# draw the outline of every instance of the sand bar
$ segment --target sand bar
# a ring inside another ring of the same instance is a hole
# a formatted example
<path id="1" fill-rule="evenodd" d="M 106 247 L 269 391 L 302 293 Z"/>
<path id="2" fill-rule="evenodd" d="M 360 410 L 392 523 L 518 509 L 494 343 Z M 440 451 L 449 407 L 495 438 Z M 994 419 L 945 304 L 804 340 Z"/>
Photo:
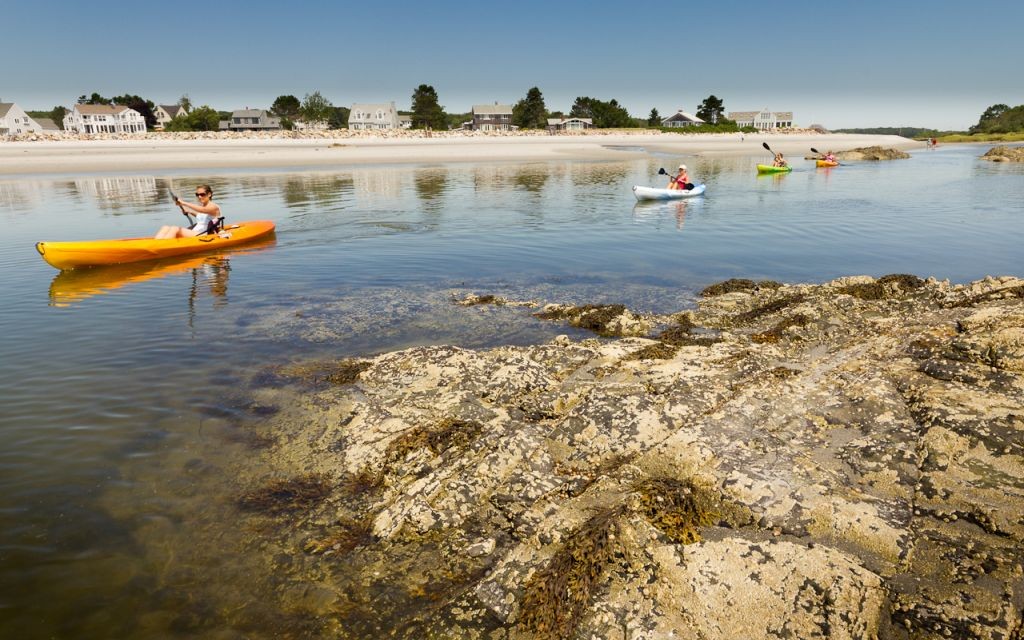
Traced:
<path id="1" fill-rule="evenodd" d="M 294 139 L 255 138 L 247 139 L 175 139 L 148 137 L 136 140 L 70 140 L 19 142 L 0 142 L 0 176 L 58 173 L 131 172 L 166 170 L 204 170 L 254 168 L 340 168 L 359 165 L 456 163 L 539 162 L 567 160 L 611 161 L 644 157 L 648 153 L 675 154 L 684 159 L 688 156 L 728 156 L 766 154 L 762 142 L 794 159 L 804 157 L 813 146 L 821 151 L 832 149 L 836 151 L 875 145 L 910 150 L 924 147 L 924 143 L 896 136 L 843 134 L 745 134 L 741 140 L 740 134 L 594 134 L 590 135 L 508 136 L 381 137 Z"/>

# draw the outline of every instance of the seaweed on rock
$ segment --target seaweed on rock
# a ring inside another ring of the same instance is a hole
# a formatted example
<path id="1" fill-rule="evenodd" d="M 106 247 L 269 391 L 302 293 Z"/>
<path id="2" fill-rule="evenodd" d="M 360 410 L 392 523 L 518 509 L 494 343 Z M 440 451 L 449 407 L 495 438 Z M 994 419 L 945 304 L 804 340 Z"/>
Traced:
<path id="1" fill-rule="evenodd" d="M 534 574 L 527 583 L 521 605 L 521 626 L 535 638 L 550 639 L 571 637 L 585 614 L 609 564 L 619 551 L 619 545 L 616 541 L 621 519 L 625 512 L 623 505 L 599 512 L 585 522 L 567 541 L 546 566 Z"/>

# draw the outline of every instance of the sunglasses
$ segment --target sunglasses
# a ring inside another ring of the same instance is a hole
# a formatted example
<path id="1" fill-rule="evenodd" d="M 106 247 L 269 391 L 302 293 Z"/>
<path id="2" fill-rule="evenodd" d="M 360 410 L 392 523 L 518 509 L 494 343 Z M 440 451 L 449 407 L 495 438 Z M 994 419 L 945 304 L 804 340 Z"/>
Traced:
<path id="1" fill-rule="evenodd" d="M 208 193 L 202 192 L 203 193 L 199 192 L 195 193 L 196 198 L 197 197 L 204 197 L 209 195 Z"/>

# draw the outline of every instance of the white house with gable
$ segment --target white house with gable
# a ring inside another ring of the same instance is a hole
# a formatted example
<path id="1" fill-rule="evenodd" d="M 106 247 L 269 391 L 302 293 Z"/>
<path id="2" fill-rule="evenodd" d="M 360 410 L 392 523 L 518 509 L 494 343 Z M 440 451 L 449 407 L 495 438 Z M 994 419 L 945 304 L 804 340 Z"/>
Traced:
<path id="1" fill-rule="evenodd" d="M 382 129 L 396 129 L 400 127 L 399 117 L 393 101 L 389 103 L 354 103 L 351 108 L 347 127 L 351 130 Z"/>
<path id="2" fill-rule="evenodd" d="M 729 112 L 728 119 L 735 121 L 738 127 L 752 127 L 762 131 L 769 131 L 773 130 L 793 127 L 793 112 L 772 112 L 766 108 L 760 111 L 743 111 Z"/>
<path id="3" fill-rule="evenodd" d="M 89 134 L 96 133 L 127 133 L 132 134 L 145 133 L 147 129 L 144 117 L 138 111 L 122 105 L 102 105 L 76 104 L 65 116 L 63 122 L 65 131 Z"/>
<path id="4" fill-rule="evenodd" d="M 153 111 L 153 114 L 156 120 L 156 127 L 160 129 L 164 128 L 172 119 L 180 115 L 187 116 L 188 111 L 179 105 L 157 105 Z"/>
<path id="5" fill-rule="evenodd" d="M 0 102 L 0 135 L 13 135 L 32 132 L 38 132 L 42 130 L 41 126 L 30 117 L 15 103 L 8 103 Z"/>

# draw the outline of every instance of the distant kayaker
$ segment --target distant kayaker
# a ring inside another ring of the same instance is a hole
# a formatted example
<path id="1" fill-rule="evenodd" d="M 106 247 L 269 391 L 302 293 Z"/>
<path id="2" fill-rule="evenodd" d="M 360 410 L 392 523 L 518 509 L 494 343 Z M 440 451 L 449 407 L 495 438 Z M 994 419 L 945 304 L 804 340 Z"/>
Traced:
<path id="1" fill-rule="evenodd" d="M 775 155 L 772 167 L 787 167 L 788 165 L 781 152 L 775 153 Z"/>
<path id="2" fill-rule="evenodd" d="M 690 183 L 687 172 L 687 168 L 685 164 L 680 164 L 676 176 L 671 177 L 667 189 L 672 190 L 687 190 L 692 189 L 694 185 Z"/>
<path id="3" fill-rule="evenodd" d="M 165 239 L 196 236 L 210 233 L 216 228 L 216 224 L 221 215 L 221 207 L 212 201 L 213 191 L 209 185 L 198 185 L 195 194 L 198 200 L 198 204 L 190 204 L 183 201 L 179 198 L 175 202 L 182 210 L 193 213 L 196 218 L 195 223 L 188 227 L 183 227 L 168 225 L 162 226 L 153 239 Z"/>
<path id="4" fill-rule="evenodd" d="M 836 162 L 836 159 L 834 154 L 832 150 L 829 150 L 822 158 L 824 161 L 829 162 Z"/>

